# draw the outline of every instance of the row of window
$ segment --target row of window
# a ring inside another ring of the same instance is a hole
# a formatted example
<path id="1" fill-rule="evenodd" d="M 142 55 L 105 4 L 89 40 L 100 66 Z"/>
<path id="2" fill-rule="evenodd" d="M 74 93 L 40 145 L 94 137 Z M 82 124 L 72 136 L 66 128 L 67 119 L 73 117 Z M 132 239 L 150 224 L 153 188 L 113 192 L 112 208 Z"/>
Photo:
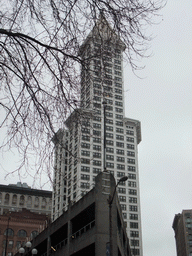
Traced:
<path id="1" fill-rule="evenodd" d="M 13 206 L 18 204 L 18 202 L 20 206 L 24 206 L 25 204 L 26 203 L 28 207 L 32 206 L 32 197 L 30 196 L 25 197 L 24 195 L 20 195 L 20 196 L 14 194 L 12 197 L 12 201 L 10 203 L 10 195 L 7 193 L 4 198 L 4 203 L 5 205 L 9 205 L 11 203 Z M 46 208 L 47 203 L 48 203 L 46 198 L 42 198 L 41 203 L 41 208 L 44 209 Z M 40 201 L 39 197 L 35 197 L 34 203 L 34 207 L 38 208 L 40 203 Z M 2 201 L 2 193 L 0 193 L 0 205 Z M 51 198 L 49 201 L 49 204 L 51 204 Z"/>
<path id="2" fill-rule="evenodd" d="M 84 172 L 90 172 L 90 167 L 86 166 L 81 166 L 81 171 Z M 128 171 L 130 171 L 135 172 L 136 170 L 137 169 L 133 166 L 128 166 Z M 117 177 L 121 177 L 125 176 L 125 172 L 117 172 Z M 93 173 L 100 173 L 101 171 L 101 169 L 95 168 L 93 168 Z M 136 179 L 136 175 L 134 174 L 129 174 L 129 179 Z M 117 165 L 117 166 L 120 170 L 119 165 Z M 99 164 L 100 166 L 100 163 Z"/>
<path id="3" fill-rule="evenodd" d="M 5 230 L 4 233 L 5 236 L 12 237 L 14 236 L 14 232 L 13 229 L 9 228 Z M 17 234 L 18 237 L 27 237 L 27 232 L 24 230 L 22 229 L 18 231 Z M 31 240 L 32 239 L 38 235 L 38 231 L 32 231 L 30 235 Z"/>

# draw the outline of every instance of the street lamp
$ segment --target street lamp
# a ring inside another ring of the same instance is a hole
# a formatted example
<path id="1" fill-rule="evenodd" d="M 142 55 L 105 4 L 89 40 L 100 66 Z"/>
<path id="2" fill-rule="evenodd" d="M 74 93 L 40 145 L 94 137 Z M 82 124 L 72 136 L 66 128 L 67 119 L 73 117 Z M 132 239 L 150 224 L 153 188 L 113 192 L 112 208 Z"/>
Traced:
<path id="1" fill-rule="evenodd" d="M 109 197 L 108 201 L 109 207 L 109 238 L 110 242 L 109 240 L 110 244 L 110 256 L 114 255 L 113 254 L 113 250 L 112 237 L 112 205 L 114 198 L 117 186 L 118 186 L 120 182 L 123 182 L 127 180 L 128 178 L 127 176 L 123 176 L 117 183 L 114 189 L 112 196 L 110 194 Z"/>
<path id="2" fill-rule="evenodd" d="M 27 254 L 30 248 L 31 248 L 32 244 L 30 241 L 28 241 L 25 246 L 26 246 L 27 250 Z M 36 248 L 33 248 L 31 252 L 33 256 L 34 255 L 37 255 L 38 252 Z M 22 246 L 19 250 L 19 252 L 22 256 L 25 252 L 25 250 Z"/>

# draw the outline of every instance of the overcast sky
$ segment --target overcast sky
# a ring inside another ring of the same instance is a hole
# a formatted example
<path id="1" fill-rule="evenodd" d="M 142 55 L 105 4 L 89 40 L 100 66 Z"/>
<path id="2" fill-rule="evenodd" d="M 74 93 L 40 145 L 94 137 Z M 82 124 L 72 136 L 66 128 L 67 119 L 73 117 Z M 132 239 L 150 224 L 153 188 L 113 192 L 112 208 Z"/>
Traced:
<path id="1" fill-rule="evenodd" d="M 180 212 L 184 209 L 192 209 L 192 188 L 191 184 L 192 178 L 192 97 L 192 0 L 168 0 L 166 7 L 161 11 L 162 17 L 162 22 L 158 25 L 152 26 L 152 32 L 155 37 L 151 43 L 151 49 L 154 55 L 142 62 L 147 66 L 144 70 L 138 73 L 143 79 L 137 78 L 131 71 L 129 66 L 125 66 L 125 89 L 126 117 L 141 120 L 142 141 L 139 146 L 139 164 L 143 239 L 143 244 L 144 256 L 176 256 L 174 233 L 172 227 L 173 218 L 175 214 Z M 16 178 L 9 177 L 6 181 L 1 174 L 0 183 L 3 184 L 16 183 Z M 5 158 L 0 161 L 14 164 L 17 159 L 12 159 Z M 30 184 L 30 181 L 24 180 Z"/>
<path id="2" fill-rule="evenodd" d="M 132 74 L 128 67 L 125 67 L 126 71 L 125 84 L 126 116 L 132 118 L 141 120 L 142 141 L 139 146 L 139 163 L 142 223 L 144 256 L 176 256 L 176 249 L 172 225 L 173 219 L 175 214 L 179 213 L 184 209 L 192 209 L 192 188 L 191 184 L 192 180 L 192 0 L 187 0 L 183 1 L 179 0 L 168 0 L 166 7 L 160 12 L 163 15 L 161 24 L 152 27 L 154 36 L 156 36 L 151 43 L 151 48 L 154 56 L 142 62 L 147 66 L 144 70 L 138 74 L 146 79 L 139 79 Z"/>

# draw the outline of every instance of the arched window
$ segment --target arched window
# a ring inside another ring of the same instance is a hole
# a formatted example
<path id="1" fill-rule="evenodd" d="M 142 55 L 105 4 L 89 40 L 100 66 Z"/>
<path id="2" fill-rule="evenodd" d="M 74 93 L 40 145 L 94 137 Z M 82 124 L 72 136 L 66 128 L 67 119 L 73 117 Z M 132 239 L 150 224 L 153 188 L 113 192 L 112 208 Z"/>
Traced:
<path id="1" fill-rule="evenodd" d="M 27 237 L 27 232 L 26 231 L 21 229 L 21 230 L 18 231 L 17 236 L 20 237 Z"/>
<path id="2" fill-rule="evenodd" d="M 9 228 L 5 230 L 4 234 L 6 237 L 6 235 L 10 236 L 14 236 L 14 231 L 10 228 Z M 7 234 L 7 232 L 8 232 L 8 233 Z"/>
<path id="3" fill-rule="evenodd" d="M 4 204 L 8 205 L 9 203 L 9 199 L 10 197 L 8 193 L 5 195 Z"/>
<path id="4" fill-rule="evenodd" d="M 12 205 L 16 205 L 17 203 L 17 195 L 13 195 L 12 200 Z"/>
<path id="5" fill-rule="evenodd" d="M 32 231 L 30 237 L 32 239 L 36 237 L 39 233 L 38 231 Z"/>
<path id="6" fill-rule="evenodd" d="M 25 201 L 25 197 L 22 195 L 21 194 L 20 199 L 19 205 L 22 205 L 20 206 L 24 205 Z"/>
<path id="7" fill-rule="evenodd" d="M 39 206 L 39 198 L 37 196 L 35 199 L 35 203 L 34 205 L 37 209 Z"/>
<path id="8" fill-rule="evenodd" d="M 27 203 L 27 207 L 31 207 L 32 205 L 32 197 L 30 196 L 28 196 Z"/>
<path id="9" fill-rule="evenodd" d="M 42 201 L 42 206 L 41 204 L 42 209 L 45 209 L 46 207 L 47 201 L 46 203 L 46 198 L 43 198 Z"/>

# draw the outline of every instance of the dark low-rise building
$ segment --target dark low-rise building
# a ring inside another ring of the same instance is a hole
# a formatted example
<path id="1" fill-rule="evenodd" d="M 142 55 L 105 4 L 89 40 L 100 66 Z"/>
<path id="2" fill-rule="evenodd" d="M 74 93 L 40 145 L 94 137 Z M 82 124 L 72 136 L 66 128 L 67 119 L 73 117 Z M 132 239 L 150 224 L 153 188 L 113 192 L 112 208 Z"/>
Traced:
<path id="1" fill-rule="evenodd" d="M 130 256 L 131 252 L 126 232 L 126 228 L 122 216 L 121 208 L 116 193 L 116 184 L 113 176 L 107 172 L 101 172 L 96 178 L 96 183 L 95 187 L 76 203 L 69 206 L 68 210 L 52 223 L 43 231 L 38 236 L 32 240 L 32 246 L 30 250 L 37 248 L 37 256 L 47 256 L 51 255 L 58 256 L 62 255 L 69 256 L 99 256 L 103 255 L 124 256 Z M 111 212 L 109 205 L 109 199 L 113 199 L 111 202 Z M 110 245 L 109 241 L 111 241 L 111 253 L 110 250 Z"/>
<path id="2" fill-rule="evenodd" d="M 192 256 L 192 210 L 183 210 L 182 213 L 180 213 L 176 214 L 174 218 L 173 224 L 172 226 L 175 232 L 176 247 L 177 251 L 177 256 Z"/>

